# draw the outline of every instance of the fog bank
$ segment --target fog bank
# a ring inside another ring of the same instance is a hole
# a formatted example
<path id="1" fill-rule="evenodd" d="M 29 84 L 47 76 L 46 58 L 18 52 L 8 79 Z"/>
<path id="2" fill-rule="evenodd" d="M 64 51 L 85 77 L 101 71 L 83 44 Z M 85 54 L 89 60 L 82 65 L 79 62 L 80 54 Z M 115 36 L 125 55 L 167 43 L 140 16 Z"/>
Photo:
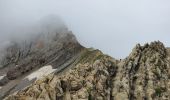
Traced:
<path id="1" fill-rule="evenodd" d="M 32 29 L 24 29 L 24 27 L 32 27 L 34 29 L 38 29 L 31 25 L 36 22 L 49 15 L 56 15 L 64 21 L 70 30 L 76 35 L 78 39 L 84 46 L 97 48 L 110 55 L 116 58 L 123 58 L 127 56 L 135 45 L 135 44 L 139 43 L 144 44 L 142 43 L 158 40 L 162 41 L 166 46 L 170 46 L 170 39 L 169 41 L 170 33 L 170 0 L 144 0 L 140 1 L 136 0 L 68 0 L 8 0 L 0 0 L 0 42 L 5 41 L 12 37 L 16 37 L 21 38 L 27 37 L 27 34 L 31 33 Z"/>

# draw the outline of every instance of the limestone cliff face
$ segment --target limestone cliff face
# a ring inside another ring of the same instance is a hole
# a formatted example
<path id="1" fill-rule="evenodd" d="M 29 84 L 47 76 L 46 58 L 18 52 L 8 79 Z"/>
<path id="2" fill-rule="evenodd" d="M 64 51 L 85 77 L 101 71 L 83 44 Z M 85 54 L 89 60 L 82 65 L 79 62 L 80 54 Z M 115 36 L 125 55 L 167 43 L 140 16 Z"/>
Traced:
<path id="1" fill-rule="evenodd" d="M 83 49 L 79 55 L 75 60 L 68 64 L 66 68 L 60 71 L 56 71 L 56 72 L 46 76 L 43 78 L 36 81 L 32 84 L 26 88 L 14 94 L 7 97 L 6 100 L 169 100 L 170 98 L 170 54 L 169 49 L 164 47 L 163 43 L 159 42 L 153 42 L 149 44 L 145 44 L 144 46 L 140 46 L 139 44 L 133 49 L 131 54 L 126 58 L 122 60 L 117 60 L 108 56 L 103 54 L 99 50 L 87 49 Z"/>

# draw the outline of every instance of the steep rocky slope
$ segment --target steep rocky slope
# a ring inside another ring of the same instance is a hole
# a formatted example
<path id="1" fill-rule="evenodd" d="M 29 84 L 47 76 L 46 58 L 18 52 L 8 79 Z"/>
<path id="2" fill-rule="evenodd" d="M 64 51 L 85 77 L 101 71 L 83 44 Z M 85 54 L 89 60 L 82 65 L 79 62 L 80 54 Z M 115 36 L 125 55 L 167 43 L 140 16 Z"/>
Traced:
<path id="1" fill-rule="evenodd" d="M 19 84 L 20 80 L 23 80 L 28 75 L 44 66 L 51 65 L 53 70 L 54 69 L 58 70 L 66 67 L 67 62 L 69 63 L 67 64 L 74 62 L 71 60 L 73 60 L 80 54 L 83 49 L 83 47 L 78 43 L 74 40 L 71 40 L 75 38 L 74 37 L 72 34 L 68 33 L 67 35 L 62 38 L 60 37 L 57 41 L 53 41 L 52 44 L 48 44 L 40 48 L 35 47 L 33 46 L 37 46 L 37 44 L 33 44 L 31 45 L 32 47 L 28 48 L 29 51 L 25 53 L 26 52 L 21 51 L 21 48 L 15 48 L 18 46 L 12 47 L 9 48 L 11 49 L 15 49 L 15 51 L 11 50 L 10 52 L 12 53 L 6 53 L 11 55 L 9 55 L 10 57 L 8 58 L 4 58 L 5 61 L 9 61 L 10 63 L 6 65 L 2 68 L 0 69 L 2 77 L 0 80 L 0 88 L 1 86 L 0 93 L 0 97 L 3 97 L 9 91 L 15 87 Z M 29 81 L 33 81 L 36 79 L 31 79 L 33 80 L 27 80 Z M 45 45 L 43 44 L 45 43 L 40 44 L 38 43 L 38 45 Z M 61 67 L 61 65 L 65 65 L 64 67 Z M 8 56 L 7 54 L 7 56 L 4 57 L 8 57 Z M 17 82 L 14 81 L 18 80 L 17 81 Z"/>
<path id="2" fill-rule="evenodd" d="M 108 56 L 103 54 L 99 50 L 87 49 L 82 50 L 81 54 L 70 64 L 62 71 L 57 71 L 48 75 L 43 78 L 38 80 L 29 86 L 22 90 L 6 98 L 6 100 L 169 100 L 170 98 L 170 49 L 164 47 L 163 43 L 159 42 L 153 42 L 149 44 L 145 44 L 144 46 L 136 45 L 136 46 L 128 57 L 122 60 L 117 60 Z"/>
<path id="3" fill-rule="evenodd" d="M 9 94 L 13 93 L 24 88 L 44 75 L 47 75 L 56 71 L 61 71 L 67 67 L 70 64 L 74 62 L 74 60 L 78 58 L 84 50 L 84 47 L 79 44 L 72 32 L 62 25 L 62 26 L 58 27 L 55 22 L 53 18 L 52 20 L 54 21 L 52 24 L 47 20 L 44 25 L 41 25 L 44 27 L 41 27 L 42 31 L 37 31 L 41 33 L 34 34 L 33 36 L 32 36 L 25 39 L 13 40 L 9 43 L 10 44 L 3 49 L 5 50 L 1 50 L 0 55 L 0 99 L 4 97 Z"/>
<path id="4" fill-rule="evenodd" d="M 85 50 L 79 58 L 72 64 L 68 66 L 69 68 L 62 72 L 52 74 L 42 79 L 37 81 L 29 87 L 17 93 L 17 94 L 18 95 L 9 97 L 8 99 L 26 99 L 24 98 L 31 99 L 38 99 L 51 100 L 49 99 L 58 100 L 66 100 L 75 99 L 73 100 L 82 99 L 90 99 L 92 100 L 97 97 L 99 99 L 109 99 L 111 94 L 110 92 L 111 88 L 112 76 L 115 76 L 115 72 L 117 68 L 118 67 L 114 65 L 118 62 L 110 57 L 104 55 L 98 50 Z"/>

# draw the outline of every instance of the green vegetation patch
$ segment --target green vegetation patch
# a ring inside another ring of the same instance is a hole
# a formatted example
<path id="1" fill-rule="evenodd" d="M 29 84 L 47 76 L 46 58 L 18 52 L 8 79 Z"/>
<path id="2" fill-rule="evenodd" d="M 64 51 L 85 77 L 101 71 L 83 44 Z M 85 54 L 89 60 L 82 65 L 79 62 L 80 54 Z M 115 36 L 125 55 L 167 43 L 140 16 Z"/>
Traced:
<path id="1" fill-rule="evenodd" d="M 157 87 L 156 89 L 155 87 L 155 92 L 156 96 L 159 96 L 160 97 L 164 91 L 165 92 L 166 92 L 166 88 L 161 87 Z"/>

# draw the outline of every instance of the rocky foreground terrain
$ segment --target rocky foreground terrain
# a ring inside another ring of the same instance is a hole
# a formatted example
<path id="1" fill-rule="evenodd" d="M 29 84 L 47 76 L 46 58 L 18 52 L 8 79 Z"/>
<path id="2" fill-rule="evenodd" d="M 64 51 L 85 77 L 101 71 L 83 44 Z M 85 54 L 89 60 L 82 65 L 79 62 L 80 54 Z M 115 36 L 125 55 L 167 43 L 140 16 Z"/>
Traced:
<path id="1" fill-rule="evenodd" d="M 96 50 L 91 48 L 86 48 L 80 45 L 77 41 L 75 37 L 71 32 L 66 29 L 63 29 L 66 30 L 61 32 L 63 34 L 54 32 L 47 35 L 39 35 L 28 43 L 20 42 L 24 44 L 14 43 L 7 48 L 6 49 L 4 55 L 1 60 L 0 79 L 0 98 L 7 100 L 170 100 L 170 49 L 165 47 L 162 43 L 158 41 L 152 42 L 143 46 L 139 44 L 136 45 L 128 57 L 124 59 L 117 60 L 107 55 L 103 54 L 100 50 Z"/>

